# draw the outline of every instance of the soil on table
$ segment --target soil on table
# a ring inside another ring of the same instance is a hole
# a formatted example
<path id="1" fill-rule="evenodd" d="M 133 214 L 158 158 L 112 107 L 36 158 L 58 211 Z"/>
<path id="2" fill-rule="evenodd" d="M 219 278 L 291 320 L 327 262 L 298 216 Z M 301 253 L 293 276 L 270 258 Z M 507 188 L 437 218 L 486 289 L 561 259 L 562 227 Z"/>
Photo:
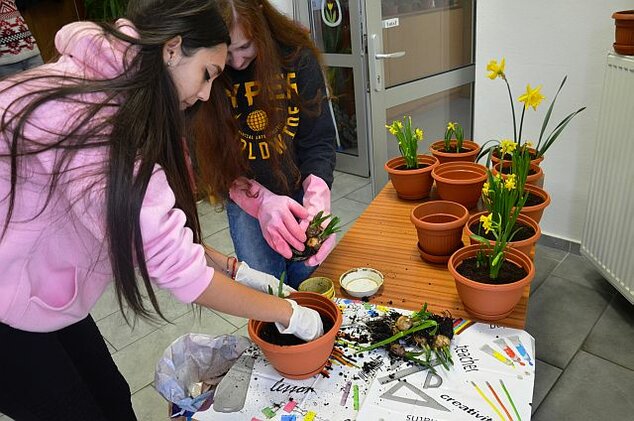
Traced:
<path id="1" fill-rule="evenodd" d="M 281 334 L 274 323 L 264 323 L 259 332 L 259 336 L 265 341 L 274 345 L 287 346 L 298 345 L 308 343 L 292 334 Z M 334 324 L 333 320 L 330 317 L 320 314 L 324 329 L 324 334 L 331 330 Z"/>
<path id="2" fill-rule="evenodd" d="M 535 235 L 535 230 L 530 226 L 526 225 L 521 222 L 517 221 L 513 227 L 512 232 L 518 230 L 511 240 L 513 242 L 525 240 Z M 495 237 L 493 231 L 489 231 L 487 234 L 480 221 L 476 221 L 469 226 L 469 229 L 474 233 L 495 242 Z"/>
<path id="3" fill-rule="evenodd" d="M 529 192 L 529 194 L 526 202 L 524 206 L 524 207 L 529 206 L 535 206 L 543 203 L 544 199 L 540 196 Z"/>
<path id="4" fill-rule="evenodd" d="M 427 164 L 419 163 L 417 168 L 408 168 L 406 164 L 404 164 L 394 168 L 396 170 L 403 171 L 416 170 L 424 168 L 429 167 L 429 164 Z"/>
<path id="5" fill-rule="evenodd" d="M 499 285 L 508 284 L 521 280 L 528 275 L 527 271 L 523 268 L 507 260 L 503 262 L 497 279 L 495 280 L 490 279 L 488 267 L 477 266 L 477 257 L 472 257 L 464 260 L 462 262 L 456 269 L 457 272 L 466 278 L 478 282 L 488 284 L 495 284 Z"/>

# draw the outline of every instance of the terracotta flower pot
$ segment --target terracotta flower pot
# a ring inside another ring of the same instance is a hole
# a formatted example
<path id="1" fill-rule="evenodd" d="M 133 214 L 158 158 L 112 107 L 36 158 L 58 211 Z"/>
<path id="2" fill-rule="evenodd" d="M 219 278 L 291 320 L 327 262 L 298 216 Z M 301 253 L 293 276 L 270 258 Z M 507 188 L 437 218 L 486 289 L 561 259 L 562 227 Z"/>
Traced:
<path id="1" fill-rule="evenodd" d="M 455 270 L 464 260 L 476 256 L 481 245 L 470 245 L 455 252 L 449 259 L 448 268 L 455 280 L 457 291 L 467 311 L 478 319 L 491 321 L 503 319 L 509 315 L 520 300 L 525 287 L 533 280 L 535 273 L 535 268 L 531 259 L 523 252 L 508 247 L 505 251 L 505 256 L 507 260 L 522 267 L 527 273 L 526 277 L 518 281 L 506 284 L 496 285 L 477 282 L 464 277 Z"/>
<path id="2" fill-rule="evenodd" d="M 615 20 L 615 41 L 613 45 L 614 49 L 618 54 L 627 55 L 634 55 L 634 10 L 623 11 L 615 12 L 612 16 Z"/>
<path id="3" fill-rule="evenodd" d="M 526 183 L 528 185 L 533 185 L 541 188 L 543 187 L 545 175 L 542 169 L 539 165 L 534 164 L 530 164 L 529 176 L 527 176 Z M 500 172 L 500 161 L 493 166 L 493 176 Z M 504 165 L 505 169 L 510 167 L 511 163 L 505 160 Z M 505 180 L 508 174 L 502 173 L 501 176 Z M 531 170 L 534 173 L 530 174 Z"/>
<path id="4" fill-rule="evenodd" d="M 263 340 L 259 334 L 266 322 L 248 320 L 248 332 L 251 340 L 259 346 L 266 358 L 280 374 L 287 378 L 294 379 L 304 379 L 312 376 L 319 372 L 325 365 L 333 349 L 335 338 L 342 322 L 342 316 L 341 312 L 335 303 L 322 295 L 312 292 L 295 292 L 288 296 L 300 305 L 317 310 L 323 318 L 330 319 L 333 323 L 332 328 L 322 336 L 313 341 L 298 345 L 284 346 L 272 344 Z"/>
<path id="5" fill-rule="evenodd" d="M 543 216 L 544 209 L 551 203 L 551 199 L 548 193 L 544 190 L 536 186 L 530 185 L 526 185 L 524 189 L 528 191 L 532 194 L 540 197 L 544 200 L 541 204 L 529 206 L 524 206 L 519 213 L 529 217 L 538 224 Z"/>
<path id="6" fill-rule="evenodd" d="M 531 227 L 535 234 L 529 238 L 522 240 L 507 242 L 508 246 L 521 251 L 530 257 L 532 249 L 541 236 L 541 230 L 539 224 L 530 218 L 520 213 L 517 220 L 520 224 Z M 472 225 L 477 224 L 479 221 L 480 216 L 489 214 L 488 210 L 474 214 L 470 217 L 465 227 L 465 228 L 470 240 L 470 244 L 479 244 L 479 242 L 470 236 L 476 233 L 471 229 Z M 490 240 L 490 244 L 493 246 L 496 242 L 494 240 Z"/>
<path id="7" fill-rule="evenodd" d="M 403 199 L 410 200 L 422 199 L 428 196 L 434 181 L 431 176 L 431 171 L 438 165 L 438 161 L 434 156 L 418 154 L 417 158 L 419 164 L 428 165 L 422 168 L 407 170 L 398 168 L 405 167 L 406 163 L 404 157 L 396 157 L 389 160 L 384 167 L 399 197 Z"/>
<path id="8" fill-rule="evenodd" d="M 419 253 L 423 259 L 432 263 L 446 263 L 452 253 L 462 246 L 462 230 L 468 219 L 469 213 L 467 209 L 459 203 L 448 201 L 437 200 L 423 203 L 413 208 L 410 214 L 410 219 L 416 228 L 417 232 Z"/>
<path id="9" fill-rule="evenodd" d="M 451 162 L 442 164 L 432 170 L 432 176 L 436 182 L 437 190 L 438 194 L 442 200 L 447 200 L 457 202 L 469 209 L 474 208 L 477 204 L 481 194 L 482 187 L 487 177 L 487 170 L 485 166 L 476 163 L 460 162 Z"/>
<path id="10" fill-rule="evenodd" d="M 531 159 L 529 164 L 533 164 L 539 166 L 542 161 L 544 160 L 544 156 L 540 156 L 539 158 Z M 494 165 L 500 162 L 501 162 L 501 160 L 499 156 L 498 157 L 496 153 L 492 153 L 494 154 L 491 154 L 491 160 L 493 164 Z M 536 154 L 536 150 L 533 148 L 529 148 L 530 153 L 532 157 Z M 511 161 L 507 159 L 503 160 L 506 162 L 510 162 Z"/>
<path id="11" fill-rule="evenodd" d="M 433 156 L 435 156 L 439 161 L 441 163 L 461 161 L 462 162 L 475 162 L 477 156 L 481 148 L 477 143 L 464 139 L 462 147 L 464 149 L 468 149 L 468 152 L 453 153 L 449 152 L 444 152 L 444 140 L 434 142 L 430 147 L 430 150 Z M 457 142 L 454 140 L 449 143 L 455 148 Z"/>

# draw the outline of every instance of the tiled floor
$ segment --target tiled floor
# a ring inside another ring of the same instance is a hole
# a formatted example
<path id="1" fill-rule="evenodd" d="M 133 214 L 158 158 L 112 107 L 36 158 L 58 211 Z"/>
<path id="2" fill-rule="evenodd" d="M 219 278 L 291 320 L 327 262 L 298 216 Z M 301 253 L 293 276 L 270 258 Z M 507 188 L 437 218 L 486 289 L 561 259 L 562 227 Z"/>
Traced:
<path id="1" fill-rule="evenodd" d="M 535 261 L 537 272 L 532 288 L 526 330 L 535 337 L 538 361 L 533 406 L 533 419 L 538 421 L 565 420 L 630 420 L 634 410 L 634 307 L 610 286 L 576 249 L 562 250 L 559 243 L 551 241 L 537 246 Z M 191 308 L 178 303 L 163 291 L 159 293 L 161 307 L 173 324 L 154 325 L 139 321 L 133 329 L 127 326 L 119 312 L 113 292 L 109 289 L 92 313 L 111 350 L 115 361 L 129 383 L 133 394 L 133 404 L 139 420 L 153 421 L 167 419 L 166 402 L 153 388 L 154 368 L 164 349 L 175 339 L 186 332 L 203 332 L 210 335 L 232 333 L 246 335 L 246 320 L 205 310 L 200 318 L 194 317 Z M 332 211 L 342 219 L 344 233 L 372 199 L 368 179 L 337 172 L 332 193 Z M 213 210 L 209 204 L 200 205 L 201 222 L 206 241 L 225 253 L 233 253 L 226 216 Z M 8 417 L 0 416 L 0 421 L 9 421 Z"/>

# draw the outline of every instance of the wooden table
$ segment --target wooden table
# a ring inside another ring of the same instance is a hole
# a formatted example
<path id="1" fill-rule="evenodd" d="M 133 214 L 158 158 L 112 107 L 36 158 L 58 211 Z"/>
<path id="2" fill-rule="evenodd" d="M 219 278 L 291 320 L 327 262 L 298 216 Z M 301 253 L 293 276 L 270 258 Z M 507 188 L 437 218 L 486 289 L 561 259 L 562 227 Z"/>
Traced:
<path id="1" fill-rule="evenodd" d="M 409 218 L 411 209 L 422 201 L 406 201 L 398 198 L 392 184 L 389 182 L 361 215 L 324 262 L 319 267 L 314 276 L 326 276 L 334 281 L 337 297 L 351 297 L 342 290 L 338 281 L 341 274 L 349 269 L 357 267 L 371 267 L 383 273 L 385 280 L 381 289 L 368 301 L 388 306 L 418 311 L 426 301 L 429 305 L 429 309 L 435 312 L 449 311 L 453 317 L 475 318 L 466 312 L 457 292 L 454 281 L 446 266 L 427 263 L 420 258 L 417 248 L 417 237 L 416 230 Z M 519 303 L 509 317 L 499 321 L 495 324 L 524 329 L 530 287 L 527 286 Z"/>

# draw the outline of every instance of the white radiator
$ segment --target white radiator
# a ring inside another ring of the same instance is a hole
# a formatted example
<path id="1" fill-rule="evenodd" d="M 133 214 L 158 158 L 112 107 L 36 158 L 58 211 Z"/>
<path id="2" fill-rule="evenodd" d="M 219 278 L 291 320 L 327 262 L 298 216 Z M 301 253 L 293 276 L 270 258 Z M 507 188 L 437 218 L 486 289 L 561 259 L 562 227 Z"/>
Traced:
<path id="1" fill-rule="evenodd" d="M 581 251 L 598 269 L 630 302 L 634 304 L 634 108 L 634 56 L 622 56 L 610 53 L 608 55 L 597 132 L 593 170 L 589 191 L 588 206 L 581 243 Z"/>

